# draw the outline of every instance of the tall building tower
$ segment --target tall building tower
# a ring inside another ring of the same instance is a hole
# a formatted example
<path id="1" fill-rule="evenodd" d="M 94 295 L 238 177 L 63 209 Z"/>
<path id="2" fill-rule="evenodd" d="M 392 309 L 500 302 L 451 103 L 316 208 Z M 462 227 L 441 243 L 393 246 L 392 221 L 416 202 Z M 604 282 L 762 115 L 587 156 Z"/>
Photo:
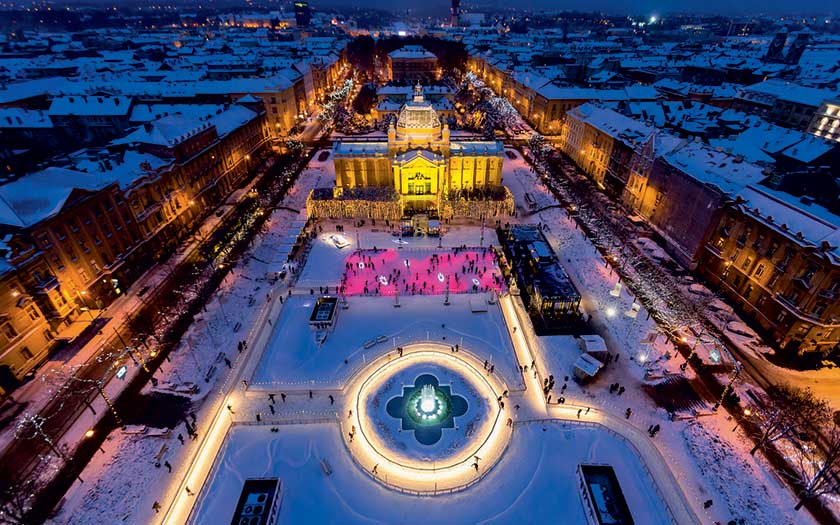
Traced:
<path id="1" fill-rule="evenodd" d="M 789 47 L 785 59 L 785 63 L 792 65 L 798 64 L 806 48 L 809 45 L 811 36 L 807 29 L 798 33 L 794 41 Z"/>
<path id="2" fill-rule="evenodd" d="M 783 61 L 783 53 L 788 34 L 787 29 L 783 29 L 777 32 L 771 43 L 765 56 L 765 61 L 776 63 Z"/>
<path id="3" fill-rule="evenodd" d="M 460 0 L 451 0 L 451 9 L 450 26 L 455 27 L 459 25 L 460 7 Z"/>
<path id="4" fill-rule="evenodd" d="M 298 0 L 294 2 L 294 8 L 296 24 L 299 27 L 307 27 L 310 25 L 311 19 L 310 7 L 307 1 Z"/>

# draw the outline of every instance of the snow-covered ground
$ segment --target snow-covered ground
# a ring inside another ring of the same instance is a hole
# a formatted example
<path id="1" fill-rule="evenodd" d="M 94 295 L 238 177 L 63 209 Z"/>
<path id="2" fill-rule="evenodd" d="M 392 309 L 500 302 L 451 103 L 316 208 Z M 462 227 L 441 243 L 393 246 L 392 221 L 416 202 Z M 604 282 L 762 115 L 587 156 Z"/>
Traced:
<path id="1" fill-rule="evenodd" d="M 671 523 L 670 518 L 651 486 L 653 482 L 633 452 L 623 440 L 600 428 L 569 424 L 533 422 L 517 426 L 506 455 L 481 482 L 461 492 L 434 496 L 414 496 L 387 489 L 357 468 L 347 453 L 336 424 L 282 426 L 277 434 L 264 427 L 238 426 L 232 429 L 217 462 L 212 480 L 200 498 L 191 523 L 228 522 L 233 513 L 245 478 L 279 477 L 283 484 L 282 504 L 277 523 L 304 523 L 316 516 L 319 524 L 377 523 L 388 524 L 431 523 L 465 524 L 488 523 L 554 523 L 562 516 L 562 523 L 587 523 L 574 471 L 580 463 L 606 463 L 613 466 L 632 513 L 643 523 L 652 525 Z M 326 459 L 333 473 L 326 476 L 320 464 Z"/>
<path id="2" fill-rule="evenodd" d="M 223 359 L 236 363 L 238 342 L 246 339 L 266 301 L 266 295 L 272 287 L 266 279 L 267 272 L 279 270 L 280 262 L 274 258 L 277 243 L 288 235 L 299 214 L 291 210 L 303 210 L 310 190 L 318 184 L 323 173 L 329 169 L 326 162 L 317 162 L 318 154 L 290 190 L 282 205 L 290 209 L 279 208 L 274 211 L 249 253 L 228 275 L 213 298 L 185 335 L 180 346 L 170 354 L 170 361 L 163 363 L 154 376 L 159 380 L 157 389 L 148 384 L 145 391 L 156 390 L 189 395 L 202 432 L 203 418 L 208 410 L 207 396 L 231 374 Z M 117 430 L 103 443 L 104 454 L 97 454 L 81 475 L 85 482 L 75 484 L 68 492 L 52 523 L 83 524 L 103 523 L 103 516 L 109 516 L 116 501 L 121 501 L 126 523 L 144 523 L 153 520 L 152 503 L 161 499 L 172 478 L 162 462 L 169 461 L 176 473 L 190 455 L 195 453 L 196 442 L 189 440 L 185 426 L 182 422 L 166 435 L 150 437 L 142 434 L 123 434 Z M 192 394 L 183 393 L 194 384 L 198 390 Z M 283 281 L 272 285 L 276 292 L 284 286 Z M 185 438 L 185 446 L 176 438 L 179 434 Z M 92 426 L 81 424 L 82 431 Z M 82 419 L 92 417 L 86 412 Z M 159 460 L 161 467 L 154 467 Z"/>
<path id="3" fill-rule="evenodd" d="M 433 341 L 452 345 L 459 344 L 462 348 L 492 362 L 511 386 L 521 385 L 521 377 L 504 320 L 497 305 L 486 305 L 487 294 L 463 294 L 450 296 L 450 306 L 443 306 L 444 296 L 415 296 L 399 297 L 400 307 L 395 308 L 395 299 L 359 296 L 347 298 L 349 308 L 339 311 L 335 331 L 329 332 L 324 343 L 319 344 L 308 323 L 314 303 L 314 296 L 293 296 L 287 301 L 280 318 L 274 326 L 274 336 L 265 351 L 252 379 L 251 386 L 265 386 L 273 389 L 338 387 L 367 362 L 401 345 L 419 341 Z M 473 313 L 470 301 L 483 303 L 488 311 Z M 383 337 L 381 342 L 365 348 L 367 342 Z"/>
<path id="4" fill-rule="evenodd" d="M 749 507 L 752 490 L 766 491 L 767 496 L 759 499 L 766 503 L 765 515 L 774 523 L 813 523 L 813 518 L 806 511 L 794 512 L 791 491 L 778 480 L 772 470 L 761 466 L 748 453 L 751 446 L 731 432 L 723 433 L 722 428 L 734 425 L 723 410 L 711 412 L 713 400 L 701 399 L 701 417 L 683 422 L 669 422 L 664 409 L 657 406 L 643 388 L 654 384 L 662 378 L 680 372 L 679 367 L 683 360 L 660 333 L 656 324 L 641 306 L 635 316 L 629 315 L 636 300 L 625 286 L 615 287 L 622 282 L 608 263 L 562 208 L 553 208 L 531 215 L 524 196 L 526 190 L 539 201 L 556 203 L 546 188 L 519 157 L 518 161 L 506 162 L 518 180 L 507 180 L 518 206 L 526 215 L 520 221 L 547 224 L 546 235 L 582 296 L 582 308 L 594 332 L 603 337 L 610 352 L 620 356 L 618 361 L 608 364 L 595 381 L 584 386 L 563 379 L 572 375 L 573 363 L 581 352 L 577 340 L 568 336 L 537 337 L 538 365 L 545 375 L 553 374 L 557 380 L 552 402 L 563 394 L 567 402 L 599 407 L 623 418 L 627 407 L 633 411 L 630 423 L 643 431 L 651 425 L 659 424 L 662 430 L 653 441 L 668 461 L 698 514 L 722 523 L 751 514 L 738 510 L 739 504 Z M 732 462 L 744 461 L 751 468 L 709 468 L 708 463 L 717 461 L 723 454 L 698 454 L 699 450 L 708 451 L 713 443 L 703 443 L 701 431 L 683 431 L 689 424 L 724 439 L 718 444 L 726 448 Z M 645 249 L 664 258 L 668 257 L 648 241 L 639 239 Z M 622 395 L 609 394 L 609 386 L 615 382 L 626 388 Z M 711 362 L 710 355 L 700 342 L 697 353 L 704 361 Z M 704 509 L 702 503 L 710 498 L 714 503 L 710 509 Z M 686 374 L 690 380 L 693 376 L 690 367 Z M 561 393 L 560 387 L 565 383 L 568 389 Z M 713 470 L 718 476 L 709 475 Z"/>
<path id="5" fill-rule="evenodd" d="M 594 383 L 584 386 L 566 380 L 581 349 L 570 336 L 537 337 L 527 322 L 511 324 L 511 307 L 519 299 L 506 297 L 504 315 L 499 304 L 487 304 L 488 294 L 452 295 L 447 306 L 443 296 L 400 296 L 398 309 L 393 297 L 349 296 L 347 309 L 339 309 L 335 329 L 320 343 L 308 323 L 319 287 L 339 284 L 347 255 L 358 249 L 394 247 L 424 258 L 432 248 L 497 244 L 495 233 L 476 224 L 449 225 L 443 239 L 417 237 L 397 246 L 385 225 L 342 223 L 349 246 L 339 250 L 328 236 L 337 230 L 335 222 L 323 221 L 293 293 L 277 309 L 267 343 L 244 354 L 245 362 L 233 360 L 244 386 L 224 384 L 225 393 L 236 389 L 235 410 L 221 405 L 213 422 L 232 426 L 210 455 L 194 460 L 213 466 L 205 482 L 190 484 L 197 497 L 180 496 L 192 507 L 192 523 L 229 523 L 245 478 L 278 476 L 283 484 L 279 523 L 307 522 L 316 517 L 319 523 L 505 523 L 557 522 L 586 523 L 574 473 L 579 463 L 606 463 L 613 466 L 637 523 L 671 523 L 669 510 L 684 499 L 703 524 L 746 518 L 745 523 L 812 524 L 807 512 L 792 513 L 793 497 L 734 430 L 724 411 L 701 410 L 703 416 L 670 423 L 643 388 L 676 371 L 682 361 L 662 337 L 651 339 L 656 327 L 625 289 L 617 290 L 618 277 L 562 209 L 552 208 L 532 216 L 524 193 L 542 205 L 554 203 L 517 152 L 512 160 L 506 158 L 504 177 L 515 196 L 520 220 L 548 224 L 546 234 L 582 294 L 584 311 L 618 360 L 608 366 Z M 493 365 L 516 397 L 515 428 L 506 452 L 483 479 L 459 493 L 433 496 L 411 496 L 387 488 L 355 463 L 337 421 L 337 408 L 327 397 L 335 395 L 344 410 L 342 389 L 373 360 L 392 358 L 395 347 L 423 340 L 455 346 Z M 171 485 L 178 485 L 201 448 L 188 440 L 182 447 L 173 434 L 186 433 L 181 425 L 168 437 L 115 436 L 104 445 L 106 453 L 81 474 L 86 483 L 75 485 L 56 523 L 100 523 L 114 505 L 135 506 L 118 517 L 132 523 L 160 523 L 151 502 L 171 503 Z M 229 374 L 225 364 L 214 361 L 221 351 L 230 359 L 237 358 L 236 345 L 262 320 L 260 306 L 286 290 L 281 282 L 271 291 L 263 277 L 272 267 L 271 251 L 297 215 L 278 209 L 269 232 L 255 246 L 253 259 L 225 281 L 221 297 L 211 302 L 202 321 L 195 324 L 161 378 L 173 382 L 198 381 L 212 365 L 218 369 L 196 398 L 200 423 L 208 410 L 201 394 Z M 582 409 L 546 410 L 537 380 L 519 371 L 533 356 L 541 378 L 555 375 L 554 402 L 564 382 L 566 403 Z M 293 210 L 301 208 L 309 186 L 322 185 L 330 173 L 330 160 L 312 164 L 288 201 Z M 173 477 L 153 463 L 164 445 L 168 448 L 159 456 L 174 466 Z M 662 431 L 650 440 L 643 429 L 660 423 Z M 615 381 L 627 388 L 620 396 L 607 391 Z M 589 417 L 588 406 L 611 417 Z M 324 473 L 322 459 L 330 465 L 331 474 Z M 562 417 L 568 421 L 543 421 L 549 417 Z M 712 507 L 704 510 L 702 502 L 712 499 Z M 262 424 L 256 424 L 255 413 L 262 413 Z M 278 396 L 269 406 L 269 393 Z"/>

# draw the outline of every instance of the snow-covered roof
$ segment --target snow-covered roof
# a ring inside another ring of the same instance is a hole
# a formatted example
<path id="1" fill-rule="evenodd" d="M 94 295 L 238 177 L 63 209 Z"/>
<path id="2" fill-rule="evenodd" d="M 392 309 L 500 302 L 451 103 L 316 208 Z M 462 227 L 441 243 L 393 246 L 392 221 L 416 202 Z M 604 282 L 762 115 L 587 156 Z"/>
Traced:
<path id="1" fill-rule="evenodd" d="M 12 107 L 8 108 L 0 108 L 0 129 L 25 129 L 40 128 L 44 129 L 53 127 L 53 123 L 45 112 L 40 110 L 30 110 L 22 108 Z"/>
<path id="2" fill-rule="evenodd" d="M 825 208 L 809 201 L 805 202 L 790 194 L 750 184 L 736 194 L 746 202 L 741 206 L 746 212 L 761 221 L 795 238 L 799 235 L 799 240 L 818 248 L 824 243 L 828 244 L 830 253 L 834 258 L 836 263 L 840 263 L 840 217 L 832 213 Z"/>
<path id="3" fill-rule="evenodd" d="M 769 100 L 773 100 L 777 99 L 804 105 L 818 107 L 823 100 L 837 96 L 836 91 L 813 88 L 800 85 L 776 79 L 768 79 L 768 80 L 745 87 L 739 95 L 744 98 L 753 99 L 752 95 L 757 95 L 765 98 Z"/>
<path id="4" fill-rule="evenodd" d="M 64 96 L 54 98 L 48 111 L 49 115 L 54 116 L 123 116 L 129 112 L 131 104 L 131 98 L 120 96 L 96 96 L 78 95 L 76 96 Z"/>
<path id="5" fill-rule="evenodd" d="M 504 151 L 504 144 L 500 141 L 454 141 L 450 143 L 450 151 L 451 155 L 486 155 L 501 156 Z"/>
<path id="6" fill-rule="evenodd" d="M 135 123 L 150 122 L 174 114 L 179 114 L 195 118 L 200 118 L 217 113 L 224 110 L 224 106 L 217 104 L 136 104 L 132 109 L 129 121 Z"/>
<path id="7" fill-rule="evenodd" d="M 638 120 L 632 119 L 617 112 L 591 103 L 587 103 L 572 109 L 568 112 L 570 116 L 595 128 L 610 136 L 628 143 L 636 143 L 644 140 L 655 131 L 654 127 Z"/>
<path id="8" fill-rule="evenodd" d="M 145 124 L 122 138 L 115 140 L 111 143 L 116 145 L 125 144 L 147 144 L 171 147 L 180 143 L 192 136 L 207 129 L 212 125 L 208 122 L 179 114 L 173 114 Z"/>
<path id="9" fill-rule="evenodd" d="M 427 50 L 423 46 L 417 45 L 406 45 L 399 49 L 391 52 L 388 56 L 392 59 L 435 59 L 437 56 Z"/>
<path id="10" fill-rule="evenodd" d="M 720 147 L 735 155 L 740 155 L 750 162 L 773 163 L 777 156 L 784 156 L 807 164 L 828 153 L 832 148 L 831 143 L 827 141 L 800 131 L 782 127 L 762 120 L 757 120 L 754 126 L 749 127 L 738 135 L 724 139 L 713 139 L 709 141 L 713 146 Z"/>
<path id="11" fill-rule="evenodd" d="M 683 144 L 661 157 L 666 162 L 698 181 L 718 188 L 724 193 L 733 195 L 748 185 L 758 183 L 766 177 L 761 167 L 729 154 L 715 149 L 703 143 L 692 141 Z"/>
<path id="12" fill-rule="evenodd" d="M 388 154 L 388 145 L 386 141 L 376 142 L 356 142 L 340 140 L 333 143 L 333 154 L 336 156 L 347 155 L 351 156 L 384 155 Z"/>
<path id="13" fill-rule="evenodd" d="M 209 118 L 209 122 L 216 127 L 216 130 L 219 137 L 223 137 L 259 116 L 257 113 L 243 106 L 237 105 L 233 105 L 227 109 Z"/>
<path id="14" fill-rule="evenodd" d="M 55 215 L 61 210 L 68 198 L 75 189 L 94 191 L 102 189 L 110 183 L 108 179 L 65 168 L 51 167 L 0 186 L 0 224 L 18 227 L 28 227 Z"/>
<path id="15" fill-rule="evenodd" d="M 540 95 L 549 100 L 590 100 L 613 101 L 636 100 L 654 100 L 658 98 L 658 93 L 656 89 L 651 86 L 635 85 L 620 89 L 598 89 L 578 87 L 561 86 L 551 83 L 541 86 L 536 90 Z"/>

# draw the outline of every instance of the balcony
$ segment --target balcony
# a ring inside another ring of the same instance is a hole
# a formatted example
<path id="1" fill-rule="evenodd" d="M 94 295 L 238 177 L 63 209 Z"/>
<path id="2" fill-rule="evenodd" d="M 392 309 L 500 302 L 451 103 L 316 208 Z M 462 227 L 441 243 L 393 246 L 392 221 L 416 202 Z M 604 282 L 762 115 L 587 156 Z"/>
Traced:
<path id="1" fill-rule="evenodd" d="M 810 279 L 807 279 L 803 277 L 798 277 L 793 279 L 793 283 L 797 286 L 805 290 L 809 290 L 811 286 L 811 284 Z"/>
<path id="2" fill-rule="evenodd" d="M 39 293 L 46 293 L 58 287 L 59 282 L 56 276 L 51 275 L 41 281 L 36 282 L 36 288 Z"/>
<path id="3" fill-rule="evenodd" d="M 819 298 L 826 299 L 832 301 L 837 300 L 840 295 L 836 290 L 825 289 L 820 291 L 817 295 Z"/>
<path id="4" fill-rule="evenodd" d="M 160 202 L 155 202 L 136 214 L 136 220 L 139 224 L 144 221 L 154 213 L 161 209 L 162 203 Z"/>

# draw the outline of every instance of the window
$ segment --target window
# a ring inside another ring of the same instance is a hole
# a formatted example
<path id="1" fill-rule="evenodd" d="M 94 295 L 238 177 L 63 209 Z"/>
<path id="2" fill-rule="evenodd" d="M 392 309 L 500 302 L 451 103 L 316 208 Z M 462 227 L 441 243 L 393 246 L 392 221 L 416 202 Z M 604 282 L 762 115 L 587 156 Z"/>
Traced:
<path id="1" fill-rule="evenodd" d="M 40 317 L 40 314 L 36 308 L 32 305 L 29 305 L 26 310 L 29 318 L 34 321 Z"/>
<path id="2" fill-rule="evenodd" d="M 9 322 L 3 324 L 0 330 L 5 337 L 10 340 L 14 339 L 18 335 L 16 331 Z"/>
<path id="3" fill-rule="evenodd" d="M 812 311 L 813 315 L 818 317 L 822 315 L 824 312 L 826 308 L 826 304 L 824 303 L 817 303 L 814 307 Z"/>
<path id="4" fill-rule="evenodd" d="M 48 249 L 52 247 L 52 244 L 46 234 L 41 234 L 39 237 L 39 241 L 43 249 Z"/>
<path id="5" fill-rule="evenodd" d="M 755 278 L 756 277 L 760 277 L 763 275 L 765 268 L 764 264 L 759 264 L 756 269 L 754 273 Z"/>
<path id="6" fill-rule="evenodd" d="M 747 257 L 742 265 L 742 270 L 747 271 L 750 266 L 752 263 L 752 259 L 749 257 Z"/>
<path id="7" fill-rule="evenodd" d="M 42 331 L 44 332 L 43 333 L 45 340 L 50 341 L 54 340 L 54 336 L 51 330 L 47 329 L 46 329 Z"/>
<path id="8" fill-rule="evenodd" d="M 33 358 L 34 356 L 30 350 L 26 347 L 22 347 L 20 351 L 20 355 L 27 361 Z"/>

